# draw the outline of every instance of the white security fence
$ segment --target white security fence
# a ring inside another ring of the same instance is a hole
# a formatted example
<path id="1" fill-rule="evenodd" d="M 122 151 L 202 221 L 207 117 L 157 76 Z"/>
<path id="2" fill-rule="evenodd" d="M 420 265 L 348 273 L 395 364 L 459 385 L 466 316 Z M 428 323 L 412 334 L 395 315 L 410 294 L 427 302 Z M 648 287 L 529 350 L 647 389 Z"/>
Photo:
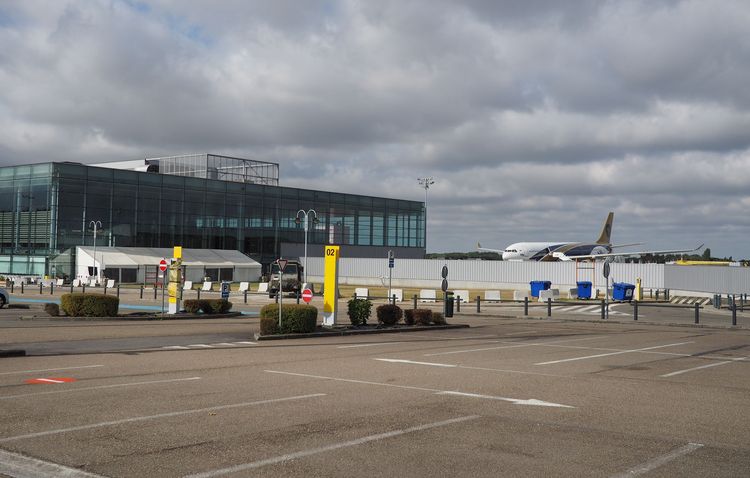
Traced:
<path id="1" fill-rule="evenodd" d="M 603 263 L 543 262 L 396 259 L 392 274 L 393 287 L 440 288 L 442 268 L 445 264 L 449 268 L 448 281 L 451 289 L 528 289 L 530 281 L 539 280 L 551 281 L 553 289 L 575 288 L 578 281 L 591 281 L 594 289 L 603 289 L 606 281 L 603 276 Z M 666 289 L 707 293 L 750 293 L 750 267 L 698 266 L 688 266 L 653 264 L 610 263 L 610 281 L 635 284 L 636 279 L 640 277 L 643 289 Z M 381 286 L 388 284 L 388 259 L 371 259 L 341 258 L 339 262 L 339 281 L 343 284 Z M 308 279 L 314 282 L 322 282 L 324 272 L 323 257 L 308 257 Z"/>

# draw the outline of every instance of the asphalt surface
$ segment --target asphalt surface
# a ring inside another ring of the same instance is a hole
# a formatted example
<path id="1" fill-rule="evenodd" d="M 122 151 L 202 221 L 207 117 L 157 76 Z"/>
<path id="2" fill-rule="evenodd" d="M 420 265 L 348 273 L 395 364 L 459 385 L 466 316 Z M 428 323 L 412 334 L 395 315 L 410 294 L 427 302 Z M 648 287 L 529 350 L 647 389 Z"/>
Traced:
<path id="1" fill-rule="evenodd" d="M 465 309 L 449 322 L 471 324 L 470 329 L 254 343 L 250 338 L 258 329 L 258 319 L 252 317 L 198 321 L 104 323 L 19 319 L 36 311 L 0 310 L 0 346 L 63 347 L 59 354 L 0 359 L 0 476 L 79 476 L 228 476 L 674 476 L 746 476 L 750 466 L 750 330 L 725 327 L 726 312 L 716 312 L 717 326 L 696 327 L 681 321 L 680 311 L 655 309 L 634 323 L 625 304 L 613 307 L 627 315 L 607 320 L 561 311 L 550 319 L 534 308 L 529 319 L 504 305 L 484 308 L 480 316 Z M 675 326 L 658 325 L 657 321 L 675 322 Z"/>

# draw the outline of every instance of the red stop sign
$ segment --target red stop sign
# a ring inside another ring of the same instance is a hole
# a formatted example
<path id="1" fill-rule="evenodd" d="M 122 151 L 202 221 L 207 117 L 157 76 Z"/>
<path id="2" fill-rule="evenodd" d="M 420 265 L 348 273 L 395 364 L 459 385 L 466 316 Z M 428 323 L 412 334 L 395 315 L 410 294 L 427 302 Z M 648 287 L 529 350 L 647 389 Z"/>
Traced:
<path id="1" fill-rule="evenodd" d="M 159 264 L 159 269 L 161 272 L 165 272 L 167 269 L 167 263 L 165 259 L 162 259 Z"/>
<path id="2" fill-rule="evenodd" d="M 304 302 L 308 303 L 312 300 L 313 294 L 311 290 L 309 289 L 304 289 L 302 293 L 302 298 Z"/>

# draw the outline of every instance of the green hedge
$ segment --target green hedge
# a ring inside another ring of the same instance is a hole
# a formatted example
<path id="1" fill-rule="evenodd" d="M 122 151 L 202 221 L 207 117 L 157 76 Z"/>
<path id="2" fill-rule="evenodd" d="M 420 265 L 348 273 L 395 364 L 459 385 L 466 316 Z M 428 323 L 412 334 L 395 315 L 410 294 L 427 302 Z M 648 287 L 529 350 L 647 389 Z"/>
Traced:
<path id="1" fill-rule="evenodd" d="M 119 305 L 119 299 L 115 296 L 99 294 L 93 294 L 71 293 L 61 295 L 61 308 L 68 316 L 77 317 L 113 317 L 117 316 Z"/>
<path id="2" fill-rule="evenodd" d="M 406 325 L 413 325 L 415 324 L 414 311 L 415 309 L 406 309 L 402 312 L 404 312 L 404 321 Z"/>
<path id="3" fill-rule="evenodd" d="M 317 323 L 318 308 L 310 305 L 298 304 L 282 305 L 282 311 L 281 328 L 279 328 L 279 308 L 278 304 L 267 304 L 260 310 L 261 326 L 261 335 L 300 333 L 309 333 L 315 331 Z"/>
<path id="4" fill-rule="evenodd" d="M 197 313 L 202 310 L 206 314 L 216 314 L 229 312 L 234 304 L 225 299 L 205 299 L 198 300 L 191 299 L 183 301 L 183 307 L 187 313 Z"/>
<path id="5" fill-rule="evenodd" d="M 365 325 L 371 313 L 372 303 L 370 300 L 362 299 L 350 299 L 348 302 L 348 315 L 352 325 Z"/>

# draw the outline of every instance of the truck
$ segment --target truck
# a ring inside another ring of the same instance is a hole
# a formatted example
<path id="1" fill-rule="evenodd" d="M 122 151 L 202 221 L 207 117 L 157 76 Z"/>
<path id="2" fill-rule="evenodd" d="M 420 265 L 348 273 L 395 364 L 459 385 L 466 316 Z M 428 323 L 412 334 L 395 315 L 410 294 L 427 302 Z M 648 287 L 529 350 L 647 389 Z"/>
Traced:
<path id="1" fill-rule="evenodd" d="M 288 261 L 283 273 L 283 282 L 281 292 L 291 293 L 296 295 L 301 293 L 303 273 L 303 266 L 298 260 L 289 260 Z M 274 298 L 280 289 L 279 285 L 281 276 L 278 264 L 274 262 L 271 264 L 269 286 L 268 290 L 269 298 Z"/>

